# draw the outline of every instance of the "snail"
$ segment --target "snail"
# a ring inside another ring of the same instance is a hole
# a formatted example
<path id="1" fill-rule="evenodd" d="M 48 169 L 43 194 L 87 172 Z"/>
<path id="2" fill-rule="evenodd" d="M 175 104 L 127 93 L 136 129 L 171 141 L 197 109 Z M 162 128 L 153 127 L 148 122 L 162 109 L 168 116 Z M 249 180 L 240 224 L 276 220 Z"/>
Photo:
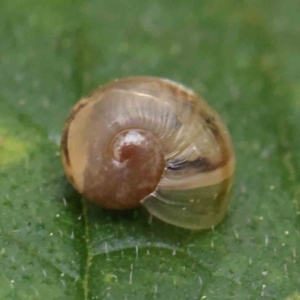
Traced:
<path id="1" fill-rule="evenodd" d="M 62 136 L 61 145 L 62 161 L 67 178 L 76 190 L 86 198 L 97 204 L 110 209 L 129 209 L 142 205 L 154 216 L 168 223 L 190 229 L 206 229 L 218 224 L 226 214 L 231 193 L 235 164 L 235 158 L 231 138 L 225 125 L 218 114 L 197 94 L 182 85 L 166 79 L 151 77 L 131 77 L 113 81 L 97 89 L 76 104 L 67 120 Z"/>

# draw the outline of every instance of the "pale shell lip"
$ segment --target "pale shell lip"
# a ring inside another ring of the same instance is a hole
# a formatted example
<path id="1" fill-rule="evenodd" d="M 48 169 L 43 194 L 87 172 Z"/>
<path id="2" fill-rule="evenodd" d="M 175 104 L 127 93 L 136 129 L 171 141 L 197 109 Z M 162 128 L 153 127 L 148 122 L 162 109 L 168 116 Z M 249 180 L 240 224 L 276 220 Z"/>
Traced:
<path id="1" fill-rule="evenodd" d="M 158 189 L 168 190 L 172 190 L 172 189 L 176 190 L 193 189 L 217 184 L 227 179 L 233 175 L 235 168 L 235 159 L 233 155 L 228 163 L 222 167 L 210 172 L 197 174 L 184 179 L 172 180 L 167 178 L 163 178 L 159 184 Z"/>

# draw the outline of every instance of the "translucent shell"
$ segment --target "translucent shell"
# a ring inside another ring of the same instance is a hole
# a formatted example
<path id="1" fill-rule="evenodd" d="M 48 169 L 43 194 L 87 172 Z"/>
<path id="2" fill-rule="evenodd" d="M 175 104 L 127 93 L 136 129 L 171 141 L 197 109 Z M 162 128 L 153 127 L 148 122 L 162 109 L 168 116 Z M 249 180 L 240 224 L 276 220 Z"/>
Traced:
<path id="1" fill-rule="evenodd" d="M 235 160 L 231 141 L 226 127 L 216 112 L 208 106 L 206 102 L 192 91 L 181 85 L 165 79 L 150 77 L 133 77 L 117 80 L 97 89 L 77 104 L 69 117 L 62 136 L 62 159 L 66 175 L 75 188 L 87 198 L 96 203 L 105 207 L 115 209 L 128 209 L 141 204 L 153 215 L 165 222 L 189 229 L 202 229 L 209 228 L 220 222 L 227 212 L 231 191 L 235 166 Z"/>

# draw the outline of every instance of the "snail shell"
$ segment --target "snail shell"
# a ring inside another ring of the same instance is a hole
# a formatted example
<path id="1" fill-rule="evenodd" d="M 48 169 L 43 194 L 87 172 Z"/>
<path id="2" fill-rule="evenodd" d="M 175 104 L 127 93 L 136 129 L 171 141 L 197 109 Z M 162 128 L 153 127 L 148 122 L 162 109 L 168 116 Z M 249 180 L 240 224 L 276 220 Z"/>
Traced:
<path id="1" fill-rule="evenodd" d="M 67 121 L 62 138 L 62 160 L 67 177 L 72 184 L 84 197 L 104 207 L 112 209 L 130 209 L 141 204 L 153 215 L 168 223 L 191 229 L 200 229 L 209 228 L 219 223 L 227 212 L 235 165 L 235 160 L 231 141 L 226 127 L 217 113 L 208 106 L 206 102 L 189 89 L 169 80 L 151 77 L 132 77 L 114 81 L 94 91 L 88 96 L 77 103 Z"/>

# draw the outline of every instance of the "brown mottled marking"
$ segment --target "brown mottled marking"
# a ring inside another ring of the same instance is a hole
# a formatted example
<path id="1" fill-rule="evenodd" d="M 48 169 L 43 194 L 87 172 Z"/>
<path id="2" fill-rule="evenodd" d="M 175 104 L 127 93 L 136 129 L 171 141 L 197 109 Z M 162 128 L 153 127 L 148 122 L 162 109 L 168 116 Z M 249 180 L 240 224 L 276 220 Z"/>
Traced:
<path id="1" fill-rule="evenodd" d="M 184 178 L 176 179 L 176 186 L 172 180 L 165 179 L 163 178 L 159 184 L 159 187 L 164 190 L 170 190 L 174 189 L 178 190 L 191 189 L 207 186 L 218 184 L 226 179 L 231 177 L 233 175 L 235 167 L 235 159 L 233 154 L 230 159 L 226 163 L 225 165 L 214 170 L 209 172 L 201 172 Z"/>
<path id="2" fill-rule="evenodd" d="M 169 82 L 168 87 L 172 92 L 175 96 L 180 96 L 186 98 L 187 98 L 192 95 L 183 89 L 180 89 L 177 85 L 170 83 Z M 161 85 L 163 85 L 162 83 Z"/>
<path id="3" fill-rule="evenodd" d="M 86 99 L 91 98 L 94 96 L 94 95 L 98 93 L 99 94 L 103 89 L 103 87 L 101 86 L 91 91 L 86 97 Z M 93 99 L 89 99 L 91 100 Z"/>
<path id="4" fill-rule="evenodd" d="M 212 115 L 210 115 L 206 112 L 202 110 L 201 109 L 200 114 L 201 118 L 204 120 L 207 126 L 210 130 L 216 139 L 222 150 L 221 152 L 222 154 L 222 159 L 216 164 L 215 165 L 214 169 L 216 169 L 220 167 L 223 167 L 229 160 L 231 155 L 230 152 L 230 148 L 228 148 L 228 146 L 223 134 L 220 132 L 219 127 L 216 122 L 217 122 L 216 117 Z"/>
<path id="5" fill-rule="evenodd" d="M 67 164 L 66 157 L 64 153 L 62 147 L 62 160 L 65 171 L 67 176 L 69 180 L 76 189 L 82 194 L 83 188 L 84 176 L 84 172 L 88 158 L 87 147 L 90 141 L 87 134 L 89 132 L 95 132 L 93 124 L 92 125 L 91 130 L 87 128 L 90 123 L 90 114 L 94 107 L 94 101 L 89 100 L 91 101 L 87 101 L 85 106 L 81 105 L 81 109 L 77 109 L 77 113 L 75 119 L 72 121 L 71 117 L 68 126 L 68 139 L 66 145 L 70 159 L 70 164 Z"/>
<path id="6" fill-rule="evenodd" d="M 68 148 L 67 144 L 69 131 L 69 124 L 68 122 L 63 131 L 61 142 L 61 147 L 63 154 L 65 157 L 65 161 L 67 165 L 70 165 L 70 160 Z"/>
<path id="7" fill-rule="evenodd" d="M 74 185 L 75 183 L 74 177 L 71 175 L 69 175 L 68 178 L 70 182 L 70 183 Z"/>
<path id="8" fill-rule="evenodd" d="M 88 103 L 88 99 L 85 98 L 76 104 L 71 113 L 67 119 L 67 122 L 65 127 L 63 131 L 61 142 L 61 146 L 65 159 L 66 164 L 70 166 L 70 159 L 68 147 L 68 143 L 69 129 L 72 122 L 75 118 L 79 111 L 84 108 L 87 104 Z"/>
<path id="9" fill-rule="evenodd" d="M 214 116 L 208 115 L 202 112 L 201 115 L 209 128 L 216 138 L 221 138 L 221 135 L 218 129 L 218 126 L 216 125 L 216 121 Z"/>
<path id="10" fill-rule="evenodd" d="M 67 121 L 70 122 L 74 119 L 78 112 L 88 104 L 89 100 L 90 99 L 85 98 L 81 100 L 76 104 L 68 118 Z"/>
<path id="11" fill-rule="evenodd" d="M 167 84 L 167 86 L 173 94 L 176 97 L 180 97 L 186 99 L 184 100 L 192 101 L 196 96 L 192 90 L 190 90 L 183 85 L 177 83 L 170 80 L 165 79 L 160 83 L 160 87 L 163 88 L 164 88 L 164 84 Z"/>
<path id="12" fill-rule="evenodd" d="M 67 164 L 66 157 L 62 151 L 61 159 L 62 157 L 62 161 L 65 171 L 66 175 L 69 181 L 72 182 L 71 179 L 73 177 L 72 172 L 71 166 Z"/>
<path id="13" fill-rule="evenodd" d="M 223 159 L 222 160 L 215 163 L 207 158 L 205 157 L 200 157 L 196 159 L 191 161 L 183 161 L 178 160 L 170 161 L 168 166 L 167 169 L 174 171 L 180 171 L 188 169 L 196 169 L 201 172 L 204 173 L 213 171 L 223 166 L 228 162 Z"/>

